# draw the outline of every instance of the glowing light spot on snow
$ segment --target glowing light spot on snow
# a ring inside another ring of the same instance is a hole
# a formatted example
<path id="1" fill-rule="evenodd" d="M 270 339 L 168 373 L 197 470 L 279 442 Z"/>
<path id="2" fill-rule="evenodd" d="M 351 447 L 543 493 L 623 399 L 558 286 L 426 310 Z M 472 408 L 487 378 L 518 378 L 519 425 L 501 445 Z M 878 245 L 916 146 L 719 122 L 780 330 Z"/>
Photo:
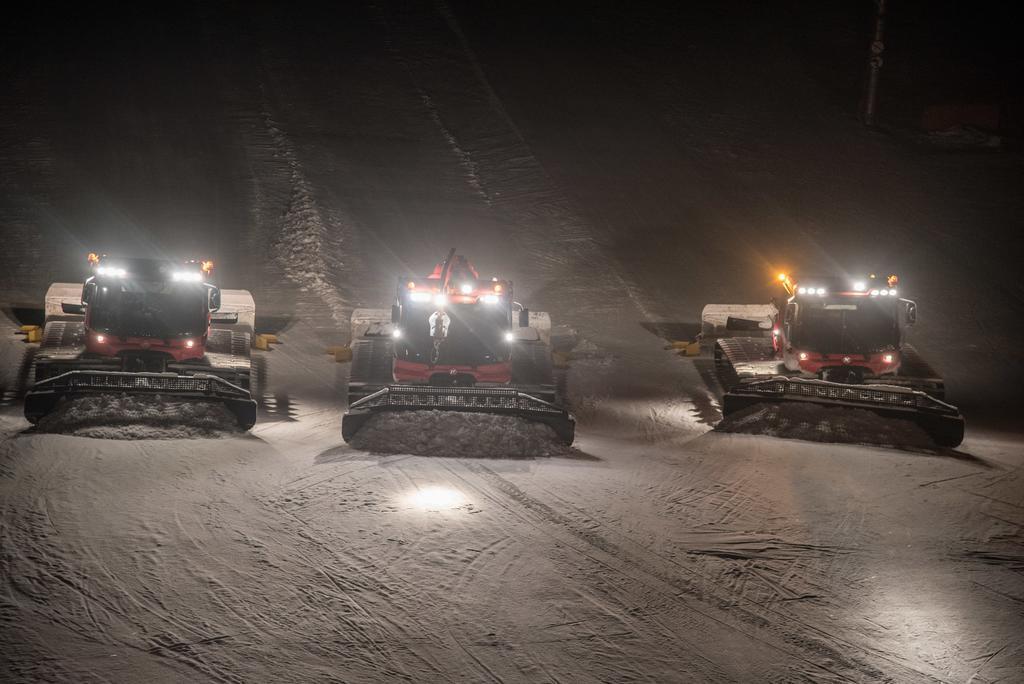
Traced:
<path id="1" fill-rule="evenodd" d="M 429 486 L 418 489 L 406 496 L 406 500 L 409 504 L 424 510 L 444 510 L 456 508 L 466 503 L 465 497 L 458 491 L 450 488 L 438 486 Z"/>

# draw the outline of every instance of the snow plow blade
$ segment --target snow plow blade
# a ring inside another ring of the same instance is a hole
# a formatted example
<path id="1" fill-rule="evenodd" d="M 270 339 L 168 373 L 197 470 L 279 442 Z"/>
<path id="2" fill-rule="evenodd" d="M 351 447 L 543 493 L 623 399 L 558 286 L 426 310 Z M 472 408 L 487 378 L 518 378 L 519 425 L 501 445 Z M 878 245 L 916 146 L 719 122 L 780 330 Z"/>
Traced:
<path id="1" fill-rule="evenodd" d="M 912 420 L 924 429 L 939 446 L 956 447 L 963 441 L 965 426 L 964 419 L 957 408 L 931 396 L 924 392 L 903 387 L 886 385 L 849 385 L 809 379 L 777 377 L 768 379 L 741 382 L 725 393 L 723 400 L 723 414 L 728 415 L 760 403 L 795 401 L 866 409 L 885 416 Z"/>
<path id="2" fill-rule="evenodd" d="M 374 414 L 390 411 L 434 410 L 487 413 L 516 416 L 549 425 L 565 445 L 571 445 L 574 439 L 575 420 L 566 410 L 514 388 L 496 388 L 409 386 L 402 385 L 385 387 L 353 403 L 342 419 L 342 436 L 348 442 Z"/>
<path id="3" fill-rule="evenodd" d="M 171 373 L 139 373 L 92 370 L 74 370 L 39 381 L 25 397 L 24 409 L 26 417 L 33 425 L 54 409 L 61 398 L 95 394 L 143 394 L 190 399 L 220 401 L 232 412 L 242 429 L 248 430 L 256 423 L 257 405 L 248 391 L 228 382 L 222 378 L 206 374 L 182 375 Z"/>

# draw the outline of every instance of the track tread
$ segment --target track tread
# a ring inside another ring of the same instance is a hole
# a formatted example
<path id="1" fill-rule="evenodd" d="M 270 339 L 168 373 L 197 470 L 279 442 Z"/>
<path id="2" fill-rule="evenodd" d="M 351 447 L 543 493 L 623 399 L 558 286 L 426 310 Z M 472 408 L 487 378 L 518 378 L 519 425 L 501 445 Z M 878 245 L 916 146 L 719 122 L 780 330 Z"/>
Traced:
<path id="1" fill-rule="evenodd" d="M 553 368 L 548 346 L 540 342 L 527 342 L 514 345 L 512 356 L 512 384 L 517 385 L 540 386 L 554 386 Z"/>
<path id="2" fill-rule="evenodd" d="M 376 384 L 383 385 L 393 383 L 392 366 L 392 345 L 390 340 L 376 337 L 358 339 L 352 343 L 352 351 L 353 355 L 350 373 L 350 383 Z"/>

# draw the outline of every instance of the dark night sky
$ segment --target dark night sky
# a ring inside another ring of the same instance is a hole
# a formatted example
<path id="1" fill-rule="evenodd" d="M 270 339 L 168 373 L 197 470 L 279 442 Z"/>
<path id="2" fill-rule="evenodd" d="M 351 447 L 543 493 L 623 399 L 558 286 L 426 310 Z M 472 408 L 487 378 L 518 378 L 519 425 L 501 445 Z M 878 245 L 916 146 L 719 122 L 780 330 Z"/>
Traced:
<path id="1" fill-rule="evenodd" d="M 705 29 L 716 31 L 724 44 L 748 31 L 773 31 L 803 55 L 806 69 L 840 100 L 847 102 L 859 95 L 874 8 L 870 0 L 851 2 L 790 2 L 764 4 L 736 1 L 723 10 L 733 16 L 732 36 L 707 16 L 722 13 L 721 3 L 643 3 L 602 2 L 522 3 L 494 2 L 453 3 L 460 15 L 483 26 L 493 17 L 501 20 L 488 27 L 495 40 L 506 42 L 510 51 L 524 41 L 560 42 L 568 49 L 601 52 L 603 40 L 624 41 L 638 48 Z M 1012 3 L 957 0 L 890 0 L 888 8 L 884 94 L 889 114 L 906 117 L 927 104 L 937 102 L 994 102 L 1018 111 L 1022 95 L 1022 42 Z M 201 2 L 161 7 L 142 5 L 95 5 L 23 6 L 4 22 L 5 72 L 32 65 L 43 68 L 42 79 L 54 78 L 45 65 L 86 64 L 115 73 L 127 67 L 159 80 L 164 69 L 180 66 L 192 51 L 199 51 L 212 14 Z M 300 52 L 308 32 L 338 31 L 338 50 L 359 51 L 359 37 L 345 34 L 342 11 L 331 5 L 301 2 L 279 13 L 282 38 Z M 229 13 L 235 15 L 236 29 L 244 32 L 254 13 L 249 3 L 237 3 Z M 737 62 L 752 57 L 737 51 Z M 64 69 L 65 77 L 74 78 L 74 69 Z"/>

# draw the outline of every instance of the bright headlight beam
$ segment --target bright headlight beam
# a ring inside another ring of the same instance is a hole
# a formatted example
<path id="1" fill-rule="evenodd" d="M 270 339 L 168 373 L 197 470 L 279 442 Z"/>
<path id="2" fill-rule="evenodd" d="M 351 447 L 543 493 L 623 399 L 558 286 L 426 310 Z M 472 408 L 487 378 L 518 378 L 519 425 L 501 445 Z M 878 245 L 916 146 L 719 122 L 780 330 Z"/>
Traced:
<path id="1" fill-rule="evenodd" d="M 467 502 L 461 492 L 448 487 L 432 485 L 416 489 L 405 497 L 406 502 L 415 507 L 426 511 L 448 510 L 460 507 Z"/>
<path id="2" fill-rule="evenodd" d="M 199 272 L 181 271 L 172 273 L 172 278 L 174 281 L 195 282 L 201 282 L 202 276 Z"/>

